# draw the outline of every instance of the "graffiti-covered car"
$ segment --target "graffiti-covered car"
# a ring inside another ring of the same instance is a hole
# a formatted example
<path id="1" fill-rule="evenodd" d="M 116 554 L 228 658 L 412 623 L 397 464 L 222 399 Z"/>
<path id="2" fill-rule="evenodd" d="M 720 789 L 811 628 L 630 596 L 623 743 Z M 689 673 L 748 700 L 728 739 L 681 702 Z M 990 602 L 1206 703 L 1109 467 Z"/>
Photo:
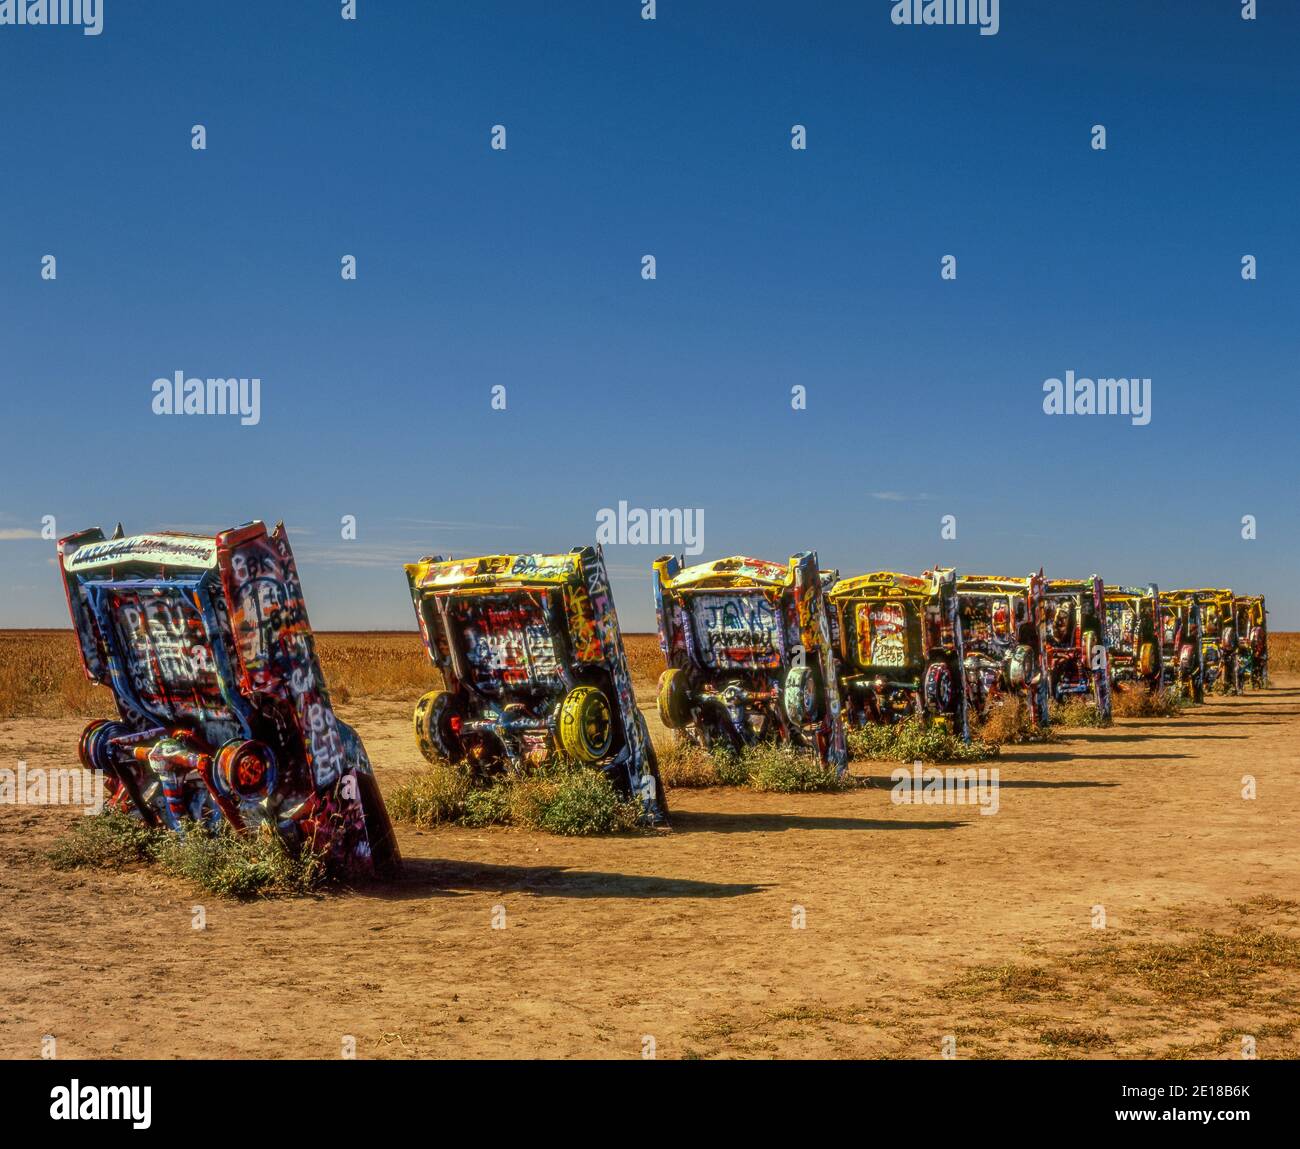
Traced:
<path id="1" fill-rule="evenodd" d="M 1241 684 L 1249 683 L 1254 690 L 1268 687 L 1268 646 L 1267 613 L 1264 595 L 1247 595 L 1234 597 L 1235 628 L 1238 644 L 1238 660 Z"/>
<path id="2" fill-rule="evenodd" d="M 1204 649 L 1202 639 L 1202 609 L 1198 592 L 1191 590 L 1175 590 L 1161 595 L 1160 611 L 1163 670 L 1165 683 L 1177 686 L 1182 693 L 1196 702 L 1203 701 L 1204 679 Z"/>
<path id="3" fill-rule="evenodd" d="M 103 777 L 109 803 L 155 826 L 185 834 L 192 823 L 214 828 L 224 822 L 238 831 L 272 827 L 291 849 L 317 850 L 334 871 L 390 873 L 401 863 L 392 829 L 360 737 L 335 715 L 318 660 L 295 563 L 282 523 L 270 534 L 260 521 L 209 536 L 169 533 L 107 537 L 96 528 L 60 540 L 58 557 L 84 669 L 91 681 L 111 687 L 120 717 L 90 723 L 79 740 L 82 765 Z"/>
<path id="4" fill-rule="evenodd" d="M 1046 660 L 1052 697 L 1059 701 L 1091 695 L 1099 714 L 1106 719 L 1111 715 L 1110 677 L 1104 631 L 1105 606 L 1103 580 L 1095 575 L 1085 580 L 1049 579 L 1046 586 L 1047 636 Z"/>
<path id="5" fill-rule="evenodd" d="M 969 738 L 968 692 L 964 670 L 965 657 L 955 574 L 951 569 L 940 569 L 918 576 L 882 571 L 841 579 L 829 593 L 838 619 L 839 638 L 837 652 L 847 720 L 854 724 L 890 723 L 918 714 L 951 728 L 963 738 Z"/>
<path id="6" fill-rule="evenodd" d="M 719 745 L 735 750 L 762 740 L 773 740 L 813 749 L 821 761 L 841 771 L 847 766 L 847 753 L 825 596 L 826 579 L 819 569 L 815 552 L 800 552 L 783 564 L 739 555 L 685 567 L 680 557 L 666 556 L 654 562 L 654 589 L 660 644 L 667 666 L 659 681 L 658 706 L 663 723 L 707 748 Z"/>
<path id="7" fill-rule="evenodd" d="M 1241 692 L 1239 645 L 1235 609 L 1235 596 L 1230 588 L 1204 588 L 1196 591 L 1202 610 L 1201 646 L 1205 690 L 1217 689 L 1224 693 L 1237 694 Z"/>
<path id="8" fill-rule="evenodd" d="M 600 547 L 585 546 L 564 553 L 495 555 L 457 559 L 431 555 L 405 567 L 420 631 L 428 655 L 443 677 L 444 687 L 424 694 L 414 712 L 414 730 L 420 750 L 431 761 L 447 761 L 481 782 L 503 773 L 518 774 L 560 758 L 602 771 L 625 797 L 638 799 L 647 823 L 664 823 L 668 810 L 645 720 L 637 708 L 610 585 Z"/>
<path id="9" fill-rule="evenodd" d="M 1172 592 L 1168 597 L 1173 602 L 1183 604 L 1195 603 L 1199 609 L 1199 669 L 1202 691 L 1211 691 L 1217 688 L 1226 693 L 1239 693 L 1241 688 L 1241 668 L 1236 611 L 1236 597 L 1230 588 L 1191 588 Z"/>
<path id="10" fill-rule="evenodd" d="M 1104 633 L 1112 685 L 1120 689 L 1132 684 L 1154 690 L 1161 687 L 1163 680 L 1163 661 L 1160 637 L 1160 591 L 1154 583 L 1144 587 L 1110 585 L 1104 586 Z"/>
<path id="11" fill-rule="evenodd" d="M 960 575 L 956 584 L 969 699 L 972 709 L 982 720 L 999 698 L 1012 696 L 1025 698 L 1032 722 L 1042 727 L 1049 723 L 1049 689 L 1046 675 L 1041 673 L 1046 640 L 1045 581 L 1041 572 L 1025 577 Z"/>

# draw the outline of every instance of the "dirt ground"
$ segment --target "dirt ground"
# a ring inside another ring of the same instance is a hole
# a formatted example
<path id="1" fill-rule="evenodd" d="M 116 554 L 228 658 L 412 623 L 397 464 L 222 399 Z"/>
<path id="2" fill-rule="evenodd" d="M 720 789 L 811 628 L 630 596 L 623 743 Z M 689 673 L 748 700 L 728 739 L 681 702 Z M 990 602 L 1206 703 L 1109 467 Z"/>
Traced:
<path id="1" fill-rule="evenodd" d="M 407 876 L 398 884 L 312 898 L 241 903 L 209 897 L 147 869 L 113 873 L 55 871 L 42 854 L 80 815 L 66 808 L 0 807 L 0 1057 L 38 1057 L 43 1035 L 56 1036 L 59 1057 L 339 1057 L 349 1035 L 359 1057 L 720 1057 L 1240 1057 L 1247 1037 L 1261 1057 L 1298 1057 L 1300 1049 L 1300 873 L 1300 677 L 1284 677 L 1268 692 L 1212 700 L 1181 719 L 1118 721 L 1113 729 L 1077 731 L 1051 747 L 1003 750 L 999 813 L 982 817 L 974 807 L 893 805 L 887 764 L 854 764 L 874 785 L 836 795 L 782 795 L 723 788 L 672 792 L 672 832 L 576 840 L 508 829 L 399 831 Z M 360 731 L 384 788 L 421 765 L 409 728 L 410 703 L 354 700 L 338 709 Z M 84 718 L 0 720 L 0 765 L 71 766 Z M 204 905 L 206 929 L 192 929 L 193 906 Z M 1243 799 L 1243 776 L 1254 776 L 1257 796 Z"/>

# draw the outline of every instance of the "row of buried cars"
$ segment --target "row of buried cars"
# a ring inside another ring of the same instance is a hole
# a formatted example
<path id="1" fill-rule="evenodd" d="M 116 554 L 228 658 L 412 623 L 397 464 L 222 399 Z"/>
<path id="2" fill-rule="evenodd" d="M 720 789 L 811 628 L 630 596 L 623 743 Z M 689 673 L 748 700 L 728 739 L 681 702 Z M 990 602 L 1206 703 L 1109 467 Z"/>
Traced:
<path id="1" fill-rule="evenodd" d="M 1113 690 L 1176 688 L 1199 700 L 1211 686 L 1230 691 L 1268 685 L 1265 600 L 1214 589 L 1163 592 L 1083 580 L 962 575 L 943 568 L 916 576 L 880 571 L 841 579 L 805 551 L 782 563 L 736 556 L 688 566 L 671 556 L 653 563 L 653 586 L 664 665 L 656 699 L 662 724 L 705 747 L 737 750 L 767 739 L 805 748 L 839 771 L 847 766 L 846 726 L 919 718 L 964 737 L 999 704 L 1022 698 L 1034 723 L 1047 726 L 1052 702 L 1085 696 L 1108 716 Z M 361 739 L 333 712 L 285 528 L 254 522 L 210 536 L 165 532 L 132 536 L 92 529 L 59 541 L 59 563 L 85 672 L 114 693 L 118 718 L 89 723 L 79 741 L 80 761 L 103 780 L 108 803 L 152 825 L 185 834 L 194 826 L 274 831 L 294 850 L 310 845 L 336 872 L 391 873 L 401 864 L 396 840 Z M 422 641 L 444 684 L 420 698 L 414 712 L 415 737 L 426 758 L 450 763 L 481 781 L 536 768 L 558 757 L 601 770 L 658 825 L 669 813 L 646 720 L 638 707 L 602 551 L 589 545 L 561 553 L 425 558 L 404 567 Z"/>

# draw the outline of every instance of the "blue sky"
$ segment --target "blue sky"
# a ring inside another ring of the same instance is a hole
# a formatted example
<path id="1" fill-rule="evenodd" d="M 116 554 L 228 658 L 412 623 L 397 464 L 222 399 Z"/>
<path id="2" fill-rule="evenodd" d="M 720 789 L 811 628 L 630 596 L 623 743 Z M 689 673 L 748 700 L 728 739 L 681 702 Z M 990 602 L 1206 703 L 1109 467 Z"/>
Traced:
<path id="1" fill-rule="evenodd" d="M 1300 283 L 1300 6 L 1261 0 L 1258 21 L 1241 21 L 1238 0 L 1043 4 L 1002 0 L 999 32 L 891 25 L 891 3 L 659 3 L 656 21 L 642 21 L 639 1 L 360 3 L 358 21 L 344 22 L 334 1 L 203 4 L 105 0 L 104 32 L 0 26 L 0 316 L 0 627 L 67 625 L 50 542 L 25 537 L 53 514 L 63 535 L 90 525 L 213 529 L 257 518 L 287 521 L 317 628 L 410 628 L 414 621 L 399 563 L 427 554 L 563 549 L 594 539 L 597 510 L 618 505 L 705 509 L 705 557 L 741 552 L 776 559 L 809 547 L 844 573 L 932 566 L 1184 585 L 1215 584 L 1268 593 L 1274 629 L 1300 628 L 1296 426 Z M 262 379 L 261 422 L 153 415 L 151 382 L 176 373 Z M 1065 374 L 1151 377 L 1153 421 L 1043 415 L 1042 383 Z M 608 548 L 624 628 L 653 628 L 649 566 L 663 546 Z M 1242 255 L 1259 258 L 1257 282 L 1240 278 Z M 358 280 L 340 279 L 342 255 L 358 257 Z M 208 150 L 190 148 L 191 125 L 206 125 Z M 492 125 L 507 126 L 507 150 L 489 148 Z M 957 540 L 940 540 L 943 514 L 957 516 Z M 807 150 L 790 148 L 791 125 L 807 126 Z M 940 280 L 943 255 L 958 257 L 957 280 Z M 1241 540 L 1242 515 L 1257 516 L 1258 539 Z M 340 538 L 342 515 L 357 516 L 357 540 Z M 791 410 L 793 385 L 807 387 L 808 410 Z M 1089 147 L 1096 123 L 1107 126 L 1107 151 Z M 507 386 L 507 411 L 490 409 L 495 384 Z M 39 277 L 48 253 L 58 257 L 58 280 Z M 657 279 L 641 279 L 642 255 L 656 256 Z"/>

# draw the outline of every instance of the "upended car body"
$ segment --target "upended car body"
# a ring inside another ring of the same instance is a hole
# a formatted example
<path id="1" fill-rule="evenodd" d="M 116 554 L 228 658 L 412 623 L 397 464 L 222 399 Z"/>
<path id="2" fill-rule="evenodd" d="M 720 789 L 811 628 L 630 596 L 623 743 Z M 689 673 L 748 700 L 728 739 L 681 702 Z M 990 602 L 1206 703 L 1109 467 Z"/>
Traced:
<path id="1" fill-rule="evenodd" d="M 1160 689 L 1163 683 L 1163 657 L 1159 631 L 1161 596 L 1155 583 L 1144 587 L 1108 585 L 1104 589 L 1104 632 L 1112 685 L 1122 689 L 1128 684 L 1143 685 L 1153 690 Z"/>
<path id="2" fill-rule="evenodd" d="M 685 567 L 680 557 L 666 556 L 654 562 L 654 588 L 660 643 L 667 666 L 660 679 L 657 702 L 663 723 L 707 748 L 719 745 L 734 749 L 768 739 L 813 749 L 822 762 L 842 773 L 848 758 L 825 594 L 829 572 L 820 572 L 815 552 L 800 552 L 783 564 L 739 555 Z"/>
<path id="3" fill-rule="evenodd" d="M 1201 594 L 1194 590 L 1174 590 L 1161 595 L 1160 609 L 1162 654 L 1164 679 L 1167 684 L 1174 684 L 1196 703 L 1203 700 L 1205 677 Z"/>
<path id="4" fill-rule="evenodd" d="M 1062 702 L 1091 694 L 1099 714 L 1106 719 L 1111 716 L 1110 674 L 1103 622 L 1105 616 L 1104 583 L 1098 575 L 1085 580 L 1048 579 L 1046 587 L 1047 630 L 1046 658 L 1051 692 L 1054 699 Z"/>
<path id="5" fill-rule="evenodd" d="M 667 806 L 645 720 L 638 709 L 601 548 L 586 546 L 565 553 L 496 555 L 458 559 L 433 555 L 405 567 L 421 634 L 429 657 L 442 674 L 445 688 L 424 694 L 414 711 L 414 729 L 419 747 L 429 761 L 447 760 L 481 781 L 503 772 L 520 773 L 559 757 L 603 771 L 624 796 L 640 801 L 644 820 L 655 825 L 667 821 Z"/>
<path id="6" fill-rule="evenodd" d="M 1246 595 L 1234 597 L 1235 628 L 1238 644 L 1238 662 L 1242 684 L 1248 683 L 1255 689 L 1268 687 L 1268 646 L 1267 613 L 1264 595 Z"/>
<path id="7" fill-rule="evenodd" d="M 1241 666 L 1235 605 L 1236 597 L 1230 588 L 1197 588 L 1173 592 L 1177 599 L 1195 599 L 1200 608 L 1200 660 L 1203 690 L 1211 690 L 1217 686 L 1225 693 L 1241 693 Z"/>
<path id="8" fill-rule="evenodd" d="M 962 575 L 957 578 L 957 593 L 968 695 L 971 707 L 978 716 L 986 718 L 990 707 L 1001 697 L 1022 697 L 1026 701 L 1032 722 L 1041 727 L 1049 725 L 1049 683 L 1044 668 L 1043 652 L 1046 642 L 1045 580 L 1041 571 L 1026 577 Z"/>
<path id="9" fill-rule="evenodd" d="M 946 725 L 964 739 L 969 739 L 969 701 L 964 667 L 965 657 L 955 574 L 951 569 L 938 569 L 919 576 L 883 571 L 845 578 L 836 583 L 829 596 L 837 620 L 839 636 L 837 652 L 847 720 L 853 724 L 892 723 L 916 714 Z"/>
<path id="10" fill-rule="evenodd" d="M 391 873 L 400 863 L 395 837 L 361 740 L 334 712 L 318 660 L 295 563 L 282 523 L 269 534 L 260 521 L 209 536 L 169 533 L 107 537 L 97 528 L 61 539 L 57 552 L 85 672 L 92 681 L 112 688 L 120 719 L 90 723 L 79 740 L 82 765 L 104 776 L 109 802 L 153 825 L 184 834 L 190 822 L 214 828 L 223 821 L 238 830 L 272 827 L 290 847 L 317 849 L 333 871 Z"/>

